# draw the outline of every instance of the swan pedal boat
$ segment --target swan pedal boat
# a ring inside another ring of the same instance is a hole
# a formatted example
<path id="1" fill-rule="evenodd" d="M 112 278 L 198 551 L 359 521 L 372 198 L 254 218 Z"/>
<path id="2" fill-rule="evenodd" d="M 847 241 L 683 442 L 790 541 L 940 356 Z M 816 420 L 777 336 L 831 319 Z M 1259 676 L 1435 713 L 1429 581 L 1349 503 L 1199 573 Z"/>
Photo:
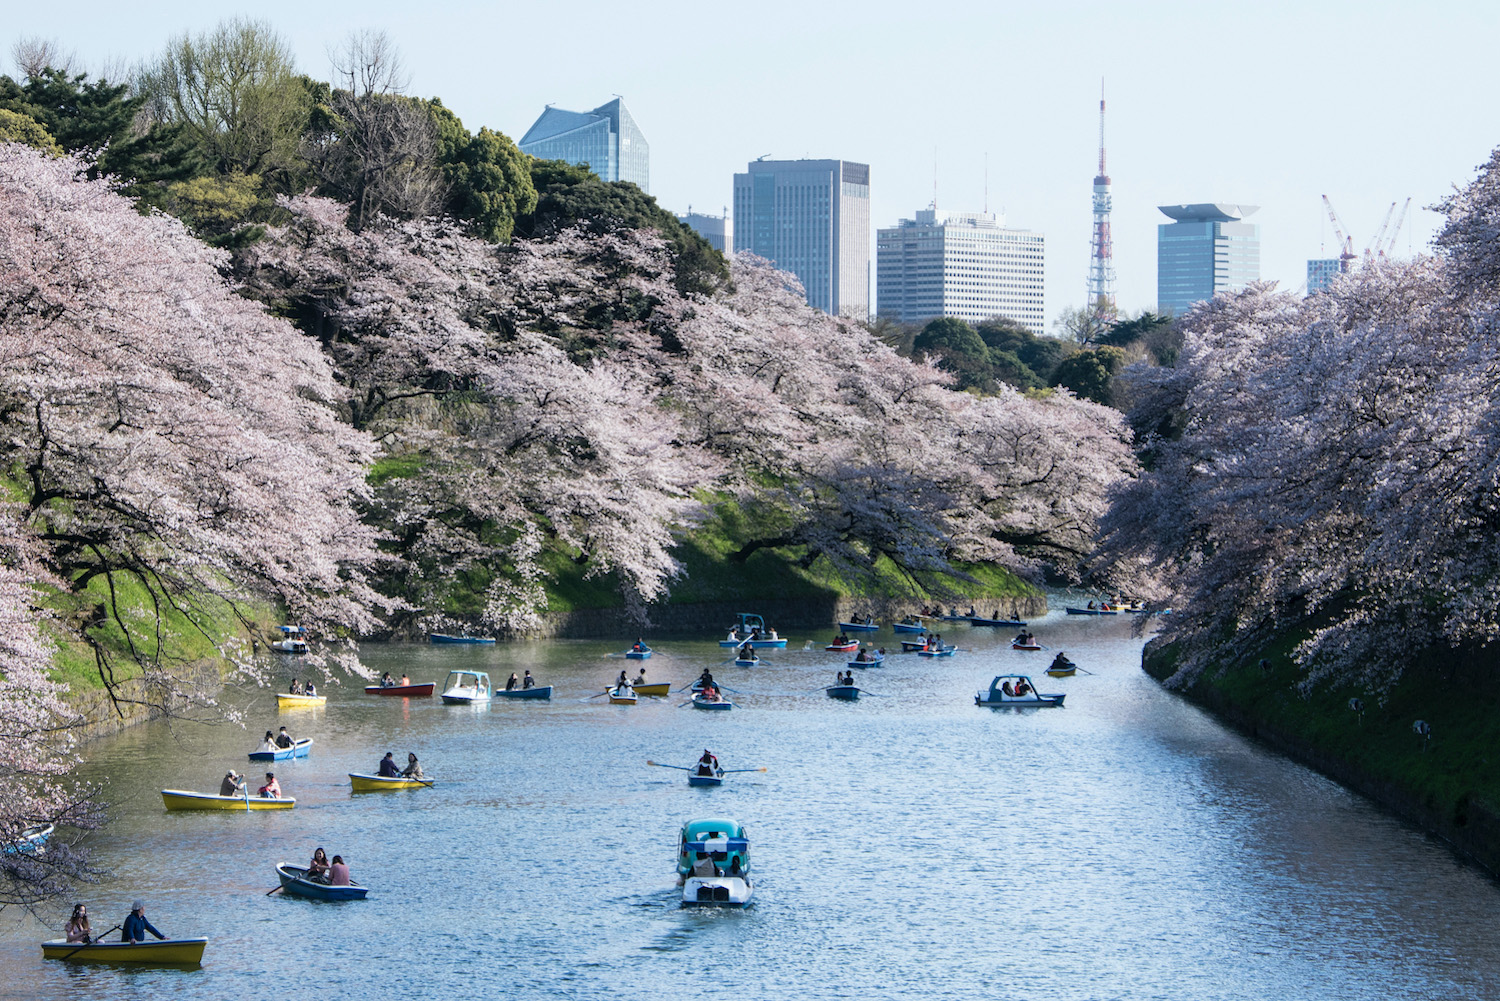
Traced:
<path id="1" fill-rule="evenodd" d="M 733 703 L 721 695 L 716 699 L 706 698 L 701 691 L 693 693 L 691 703 L 695 709 L 726 711 L 733 708 Z"/>
<path id="2" fill-rule="evenodd" d="M 388 696 L 415 697 L 431 697 L 435 688 L 435 682 L 388 686 L 373 685 L 364 687 L 365 694 Z"/>
<path id="3" fill-rule="evenodd" d="M 451 671 L 447 679 L 441 697 L 442 701 L 447 704 L 473 704 L 490 702 L 492 687 L 487 672 L 461 671 Z"/>
<path id="4" fill-rule="evenodd" d="M 634 689 L 637 696 L 667 696 L 671 694 L 671 683 L 656 683 L 644 684 L 630 686 Z"/>
<path id="5" fill-rule="evenodd" d="M 497 641 L 492 637 L 481 637 L 457 636 L 446 634 L 430 634 L 429 639 L 431 644 L 493 645 Z"/>
<path id="6" fill-rule="evenodd" d="M 623 704 L 634 705 L 638 700 L 634 688 L 627 685 L 606 689 L 608 700 L 611 704 Z"/>
<path id="7" fill-rule="evenodd" d="M 295 740 L 293 747 L 279 748 L 273 751 L 253 751 L 248 754 L 249 760 L 256 761 L 279 761 L 308 756 L 313 740 L 312 738 L 300 738 Z"/>
<path id="8" fill-rule="evenodd" d="M 680 833 L 677 872 L 682 881 L 682 906 L 742 907 L 749 903 L 754 889 L 749 881 L 750 863 L 748 839 L 742 825 L 732 820 L 711 818 L 691 821 L 684 825 Z M 721 871 L 729 871 L 735 859 L 739 860 L 741 876 L 693 876 L 692 866 L 699 852 L 706 853 Z"/>
<path id="9" fill-rule="evenodd" d="M 975 704 L 979 706 L 1019 708 L 1063 706 L 1065 694 L 1045 694 L 1037 692 L 1029 677 L 1013 674 L 996 676 L 987 692 L 982 691 L 975 694 Z M 1024 681 L 1031 690 L 1029 694 L 1020 697 L 1004 695 L 1002 685 L 1007 681 Z"/>
<path id="10" fill-rule="evenodd" d="M 860 690 L 858 686 L 850 685 L 838 685 L 825 688 L 825 693 L 831 698 L 839 699 L 849 701 L 857 701 L 859 696 Z"/>
<path id="11" fill-rule="evenodd" d="M 293 809 L 297 799 L 289 797 L 276 798 L 252 796 L 225 796 L 181 790 L 160 790 L 167 811 L 213 811 L 244 812 L 248 810 L 270 810 Z"/>
<path id="12" fill-rule="evenodd" d="M 350 780 L 353 792 L 369 792 L 424 788 L 434 786 L 434 781 L 430 779 L 421 780 L 403 777 L 384 777 L 377 775 L 358 773 L 347 773 Z"/>
<path id="13" fill-rule="evenodd" d="M 170 965 L 200 965 L 203 953 L 208 941 L 206 937 L 181 939 L 151 940 L 134 944 L 115 941 L 97 942 L 86 945 L 62 939 L 42 942 L 43 958 L 84 962 L 113 962 Z"/>
<path id="14" fill-rule="evenodd" d="M 499 689 L 494 691 L 493 696 L 512 699 L 539 699 L 550 700 L 554 689 L 552 685 L 545 686 L 534 686 L 528 689 Z"/>
<path id="15" fill-rule="evenodd" d="M 317 695 L 311 696 L 287 693 L 277 693 L 278 707 L 282 709 L 319 706 L 326 705 L 327 696 Z"/>
<path id="16" fill-rule="evenodd" d="M 368 888 L 352 881 L 349 885 L 329 885 L 305 879 L 306 868 L 287 864 L 280 864 L 275 867 L 283 893 L 315 900 L 334 901 L 363 900 L 368 892 Z"/>

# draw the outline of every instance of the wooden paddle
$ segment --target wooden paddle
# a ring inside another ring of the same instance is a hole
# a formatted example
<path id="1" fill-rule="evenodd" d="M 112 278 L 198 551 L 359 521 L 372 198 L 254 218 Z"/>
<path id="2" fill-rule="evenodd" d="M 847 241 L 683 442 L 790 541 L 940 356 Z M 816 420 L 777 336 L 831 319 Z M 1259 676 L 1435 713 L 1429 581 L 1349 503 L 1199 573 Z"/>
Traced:
<path id="1" fill-rule="evenodd" d="M 91 941 L 84 942 L 61 958 L 66 961 L 82 949 L 101 942 L 104 938 L 112 932 L 121 929 L 121 925 L 116 925 L 97 936 L 92 936 Z"/>

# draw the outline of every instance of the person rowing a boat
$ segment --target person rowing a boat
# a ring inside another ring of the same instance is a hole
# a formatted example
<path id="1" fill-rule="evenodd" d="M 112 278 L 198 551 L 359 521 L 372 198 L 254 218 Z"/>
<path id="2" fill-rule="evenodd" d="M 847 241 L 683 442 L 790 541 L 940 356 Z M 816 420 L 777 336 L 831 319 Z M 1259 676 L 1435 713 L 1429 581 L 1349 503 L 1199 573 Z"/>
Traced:
<path id="1" fill-rule="evenodd" d="M 305 879 L 316 882 L 326 882 L 329 874 L 329 862 L 324 848 L 320 846 L 315 851 L 305 871 Z"/>
<path id="2" fill-rule="evenodd" d="M 401 777 L 401 771 L 393 759 L 393 752 L 388 751 L 379 764 L 377 773 L 379 777 L 386 778 L 397 778 Z"/>
<path id="3" fill-rule="evenodd" d="M 700 690 L 705 690 L 714 687 L 714 679 L 709 669 L 705 668 L 700 676 L 698 683 Z"/>
<path id="4" fill-rule="evenodd" d="M 417 757 L 414 753 L 409 752 L 408 757 L 408 765 L 401 772 L 401 777 L 420 781 L 424 780 L 423 771 Z"/>
<path id="5" fill-rule="evenodd" d="M 275 739 L 276 746 L 281 749 L 291 748 L 295 746 L 295 741 L 288 732 L 285 726 L 281 726 L 279 732 Z"/>
<path id="6" fill-rule="evenodd" d="M 505 688 L 506 691 L 512 691 L 516 689 L 519 683 L 518 675 L 513 672 L 512 673 L 507 681 Z"/>
<path id="7" fill-rule="evenodd" d="M 525 671 L 522 683 L 522 689 L 525 690 L 533 688 L 535 684 L 535 681 L 529 669 Z"/>
<path id="8" fill-rule="evenodd" d="M 647 683 L 645 677 L 646 671 L 643 665 L 639 670 L 637 676 L 631 684 L 634 686 L 640 686 Z"/>
<path id="9" fill-rule="evenodd" d="M 67 943 L 75 943 L 88 944 L 93 941 L 91 928 L 85 905 L 79 902 L 74 908 L 71 916 L 64 929 Z"/>
<path id="10" fill-rule="evenodd" d="M 754 649 L 751 643 L 747 641 L 745 644 L 740 647 L 737 653 L 739 660 L 753 660 L 756 656 Z"/>
<path id="11" fill-rule="evenodd" d="M 701 776 L 712 776 L 719 773 L 720 769 L 719 762 L 717 758 L 709 749 L 705 749 L 697 764 L 697 774 Z"/>
<path id="12" fill-rule="evenodd" d="M 281 798 L 282 791 L 276 778 L 273 772 L 265 773 L 266 782 L 258 791 L 258 795 L 262 798 Z"/>
<path id="13" fill-rule="evenodd" d="M 222 781 L 219 796 L 238 796 L 243 793 L 245 784 L 243 778 L 239 776 L 237 772 L 232 769 L 227 772 Z"/>
<path id="14" fill-rule="evenodd" d="M 643 652 L 647 649 L 645 645 L 642 637 L 638 637 L 632 647 L 632 652 Z"/>
<path id="15" fill-rule="evenodd" d="M 1048 670 L 1064 670 L 1074 666 L 1072 662 L 1068 659 L 1063 651 L 1059 651 L 1051 665 L 1049 666 Z"/>
<path id="16" fill-rule="evenodd" d="M 395 687 L 396 683 L 389 672 L 384 672 L 380 681 L 380 687 L 384 688 Z"/>
<path id="17" fill-rule="evenodd" d="M 144 902 L 136 899 L 132 905 L 132 910 L 122 924 L 122 931 L 121 942 L 133 944 L 143 942 L 148 931 L 159 940 L 165 940 L 166 936 L 153 927 L 144 915 Z"/>

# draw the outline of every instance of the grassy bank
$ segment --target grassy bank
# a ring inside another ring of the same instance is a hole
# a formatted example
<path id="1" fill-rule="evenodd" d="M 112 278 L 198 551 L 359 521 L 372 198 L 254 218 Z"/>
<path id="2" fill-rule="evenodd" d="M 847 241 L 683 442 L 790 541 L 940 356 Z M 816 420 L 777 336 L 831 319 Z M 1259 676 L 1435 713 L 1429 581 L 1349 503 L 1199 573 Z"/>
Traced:
<path id="1" fill-rule="evenodd" d="M 1383 696 L 1354 685 L 1323 686 L 1305 696 L 1295 689 L 1299 675 L 1287 655 L 1300 637 L 1289 635 L 1270 648 L 1221 669 L 1206 672 L 1182 694 L 1241 729 L 1348 786 L 1445 839 L 1494 872 L 1500 872 L 1500 736 L 1500 682 L 1495 681 L 1494 656 L 1480 651 L 1414 659 L 1397 685 Z M 1177 670 L 1173 647 L 1151 643 L 1142 658 L 1146 672 L 1161 681 Z M 1430 739 L 1425 740 L 1413 730 L 1417 719 L 1430 725 Z M 1350 708 L 1351 699 L 1360 700 L 1362 711 Z M 1266 671 L 1258 665 L 1262 656 L 1271 664 Z"/>

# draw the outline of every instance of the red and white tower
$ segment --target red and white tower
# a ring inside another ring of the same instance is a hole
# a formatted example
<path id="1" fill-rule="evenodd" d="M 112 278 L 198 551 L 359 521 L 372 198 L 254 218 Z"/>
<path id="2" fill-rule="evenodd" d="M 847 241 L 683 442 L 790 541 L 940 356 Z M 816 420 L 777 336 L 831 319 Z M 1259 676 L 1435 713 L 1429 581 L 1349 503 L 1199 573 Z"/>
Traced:
<path id="1" fill-rule="evenodd" d="M 1093 229 L 1090 267 L 1088 281 L 1088 309 L 1100 319 L 1112 319 L 1116 315 L 1115 274 L 1113 265 L 1110 215 L 1112 204 L 1110 189 L 1111 182 L 1106 170 L 1104 131 L 1105 104 L 1102 80 L 1101 83 L 1098 172 L 1093 185 Z"/>

